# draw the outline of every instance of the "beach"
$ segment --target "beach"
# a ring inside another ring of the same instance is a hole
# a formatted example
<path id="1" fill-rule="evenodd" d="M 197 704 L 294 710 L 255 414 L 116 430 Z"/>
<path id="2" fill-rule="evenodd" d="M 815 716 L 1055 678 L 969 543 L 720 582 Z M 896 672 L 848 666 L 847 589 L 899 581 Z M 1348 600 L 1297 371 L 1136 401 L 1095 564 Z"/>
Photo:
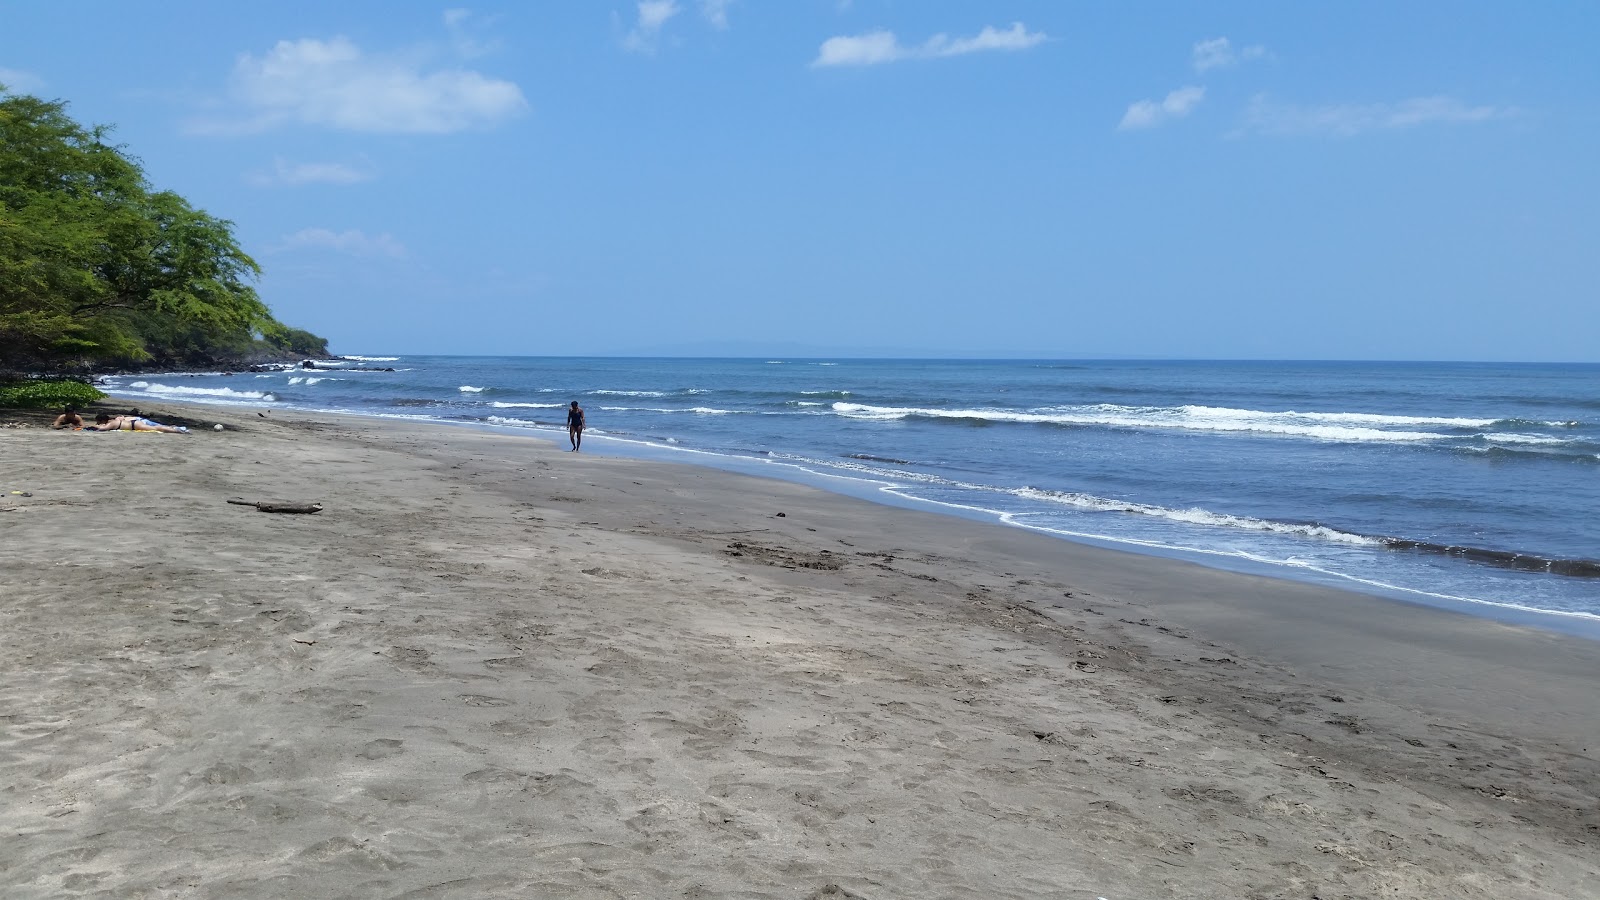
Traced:
<path id="1" fill-rule="evenodd" d="M 171 404 L 150 414 L 196 425 L 190 436 L 0 429 L 0 893 L 7 897 L 764 897 L 1341 898 L 1573 898 L 1600 895 L 1600 642 L 1367 596 L 1080 545 L 1004 526 L 888 506 L 724 471 L 579 453 L 531 437 L 393 420 Z M 313 515 L 273 514 L 228 500 L 322 503 Z"/>

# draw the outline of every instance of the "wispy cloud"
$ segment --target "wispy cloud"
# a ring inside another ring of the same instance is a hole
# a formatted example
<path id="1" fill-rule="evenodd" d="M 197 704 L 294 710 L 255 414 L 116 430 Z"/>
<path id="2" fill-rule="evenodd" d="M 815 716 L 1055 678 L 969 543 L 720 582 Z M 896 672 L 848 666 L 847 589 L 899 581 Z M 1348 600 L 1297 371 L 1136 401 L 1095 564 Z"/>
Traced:
<path id="1" fill-rule="evenodd" d="M 31 92 L 42 88 L 45 84 L 44 79 L 29 72 L 12 68 L 0 67 L 0 84 L 4 86 L 11 91 L 23 93 Z"/>
<path id="2" fill-rule="evenodd" d="M 1170 119 L 1185 117 L 1204 99 L 1205 88 L 1196 86 L 1188 86 L 1172 91 L 1161 101 L 1147 100 L 1137 101 L 1129 106 L 1119 125 L 1119 130 L 1133 130 L 1153 128 Z"/>
<path id="3" fill-rule="evenodd" d="M 406 248 L 388 233 L 370 236 L 359 230 L 349 230 L 338 232 L 323 228 L 309 228 L 284 237 L 279 249 L 323 249 L 354 256 L 402 258 L 406 255 Z"/>
<path id="4" fill-rule="evenodd" d="M 449 36 L 452 49 L 463 58 L 475 58 L 488 55 L 499 49 L 499 42 L 492 40 L 480 40 L 472 34 L 475 29 L 481 31 L 484 25 L 494 21 L 495 17 L 486 18 L 464 8 L 450 8 L 443 12 L 442 19 Z"/>
<path id="5" fill-rule="evenodd" d="M 1020 22 L 1014 22 L 1008 29 L 1000 30 L 988 25 L 973 37 L 952 38 L 945 34 L 937 34 L 919 45 L 902 45 L 892 31 L 880 30 L 852 36 L 835 36 L 823 42 L 816 57 L 810 64 L 814 67 L 875 65 L 905 60 L 944 58 L 986 51 L 1017 51 L 1030 48 L 1048 39 L 1044 32 L 1031 32 Z"/>
<path id="6" fill-rule="evenodd" d="M 1247 46 L 1236 51 L 1227 37 L 1219 37 L 1198 42 L 1192 47 L 1192 63 L 1196 72 L 1203 73 L 1212 69 L 1231 67 L 1241 63 L 1265 57 L 1267 52 L 1264 46 L 1257 45 Z"/>
<path id="7" fill-rule="evenodd" d="M 1448 96 L 1418 97 L 1391 103 L 1349 104 L 1306 106 L 1274 102 L 1264 95 L 1257 95 L 1246 110 L 1241 132 L 1279 136 L 1324 135 L 1348 137 L 1374 131 L 1397 130 L 1433 125 L 1470 125 L 1513 117 L 1519 113 L 1515 108 L 1468 104 Z"/>
<path id="8" fill-rule="evenodd" d="M 674 0 L 641 0 L 636 4 L 637 18 L 633 27 L 623 38 L 623 47 L 630 51 L 644 53 L 653 53 L 656 47 L 662 30 L 666 23 L 682 10 Z"/>
<path id="9" fill-rule="evenodd" d="M 342 163 L 318 162 L 290 163 L 279 157 L 270 170 L 250 173 L 246 178 L 250 183 L 258 187 L 295 186 L 311 184 L 324 184 L 347 185 L 373 180 L 373 174 L 368 170 L 347 165 Z"/>
<path id="10" fill-rule="evenodd" d="M 725 30 L 729 28 L 727 13 L 734 0 L 701 0 L 700 5 L 701 14 L 705 20 L 718 30 Z"/>
<path id="11" fill-rule="evenodd" d="M 398 57 L 369 56 L 345 37 L 328 40 L 308 39 L 281 41 L 260 58 L 247 53 L 239 57 L 230 80 L 230 95 L 242 113 L 235 118 L 202 120 L 190 124 L 191 132 L 219 134 L 256 133 L 291 124 L 310 125 L 350 131 L 388 133 L 446 133 L 487 126 L 525 111 L 527 104 L 518 85 L 463 69 L 424 70 L 418 62 Z"/>

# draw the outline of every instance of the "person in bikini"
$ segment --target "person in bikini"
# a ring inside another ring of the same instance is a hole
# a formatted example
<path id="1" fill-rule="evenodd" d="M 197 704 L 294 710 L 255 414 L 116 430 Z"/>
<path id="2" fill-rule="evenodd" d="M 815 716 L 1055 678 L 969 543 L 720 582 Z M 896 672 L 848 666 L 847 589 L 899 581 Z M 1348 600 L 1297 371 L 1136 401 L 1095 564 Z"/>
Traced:
<path id="1" fill-rule="evenodd" d="M 96 416 L 96 424 L 84 426 L 86 430 L 101 431 L 139 431 L 188 434 L 188 428 L 181 426 L 168 426 L 139 416 L 125 415 L 114 417 L 102 413 Z"/>
<path id="2" fill-rule="evenodd" d="M 585 429 L 585 413 L 576 401 L 572 401 L 567 416 L 567 425 L 573 451 L 578 451 L 581 446 L 582 434 Z"/>

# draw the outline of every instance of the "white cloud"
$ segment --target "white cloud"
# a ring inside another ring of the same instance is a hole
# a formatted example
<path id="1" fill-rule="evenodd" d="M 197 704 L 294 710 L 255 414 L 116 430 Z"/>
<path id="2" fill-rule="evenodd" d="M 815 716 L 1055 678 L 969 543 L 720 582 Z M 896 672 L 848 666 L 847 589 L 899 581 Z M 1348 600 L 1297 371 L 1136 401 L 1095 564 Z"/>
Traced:
<path id="1" fill-rule="evenodd" d="M 194 122 L 192 130 L 204 133 L 255 133 L 288 124 L 314 125 L 349 131 L 392 133 L 446 133 L 490 125 L 526 110 L 527 103 L 517 85 L 464 69 L 443 69 L 426 73 L 416 62 L 397 58 L 369 57 L 349 40 L 339 36 L 331 40 L 304 39 L 280 42 L 260 59 L 248 53 L 240 56 L 231 77 L 230 94 L 243 115 L 231 120 Z"/>
<path id="2" fill-rule="evenodd" d="M 4 85 L 7 89 L 13 92 L 26 93 L 38 90 L 44 87 L 45 83 L 41 77 L 25 71 L 3 67 L 0 67 L 0 85 Z"/>
<path id="3" fill-rule="evenodd" d="M 894 61 L 906 57 L 906 50 L 899 45 L 893 32 L 880 30 L 857 36 L 838 36 L 827 39 L 821 46 L 817 58 L 812 62 L 812 66 L 859 65 L 870 65 Z"/>
<path id="4" fill-rule="evenodd" d="M 290 163 L 280 158 L 275 160 L 273 168 L 269 171 L 251 173 L 247 177 L 250 183 L 260 187 L 283 186 L 295 186 L 318 183 L 344 185 L 369 181 L 375 176 L 369 171 L 340 163 L 317 162 Z"/>
<path id="5" fill-rule="evenodd" d="M 637 21 L 633 28 L 623 39 L 623 46 L 630 51 L 649 53 L 653 52 L 662 29 L 668 21 L 681 11 L 675 0 L 641 0 L 637 4 Z"/>
<path id="6" fill-rule="evenodd" d="M 1202 73 L 1211 69 L 1230 67 L 1240 63 L 1265 57 L 1266 49 L 1259 45 L 1252 45 L 1235 51 L 1226 36 L 1197 42 L 1192 49 L 1192 60 L 1195 70 Z"/>
<path id="7" fill-rule="evenodd" d="M 701 0 L 700 7 L 702 16 L 715 28 L 719 30 L 726 30 L 729 26 L 727 11 L 735 0 Z"/>
<path id="8" fill-rule="evenodd" d="M 1187 86 L 1170 92 L 1162 101 L 1142 100 L 1130 105 L 1119 125 L 1119 130 L 1134 130 L 1154 127 L 1169 119 L 1186 117 L 1203 100 L 1205 92 L 1203 87 Z"/>
<path id="9" fill-rule="evenodd" d="M 1030 48 L 1048 39 L 1044 32 L 1031 32 L 1020 22 L 1016 22 L 1003 31 L 988 25 L 975 36 L 953 39 L 944 34 L 936 34 L 920 45 L 910 46 L 901 45 L 892 31 L 880 30 L 853 36 L 835 36 L 824 41 L 811 65 L 815 67 L 872 65 L 911 59 L 926 59 L 950 57 L 985 51 L 1016 51 Z"/>
<path id="10" fill-rule="evenodd" d="M 1406 129 L 1428 125 L 1476 124 L 1516 116 L 1517 109 L 1484 105 L 1473 106 L 1447 96 L 1418 97 L 1392 103 L 1350 104 L 1307 106 L 1273 103 L 1264 94 L 1254 97 L 1246 112 L 1242 132 L 1272 135 L 1329 135 L 1347 137 L 1373 131 Z"/>
<path id="11" fill-rule="evenodd" d="M 400 258 L 406 255 L 406 248 L 388 233 L 370 236 L 359 230 L 350 230 L 338 232 L 323 228 L 309 228 L 284 237 L 281 249 L 324 249 L 355 256 L 373 257 L 378 256 Z"/>
<path id="12" fill-rule="evenodd" d="M 464 8 L 451 8 L 445 10 L 442 15 L 444 25 L 449 34 L 451 47 L 461 57 L 470 59 L 488 55 L 499 49 L 499 41 L 481 41 L 468 32 L 474 25 L 479 32 L 487 24 L 494 21 L 495 17 L 486 18 Z"/>

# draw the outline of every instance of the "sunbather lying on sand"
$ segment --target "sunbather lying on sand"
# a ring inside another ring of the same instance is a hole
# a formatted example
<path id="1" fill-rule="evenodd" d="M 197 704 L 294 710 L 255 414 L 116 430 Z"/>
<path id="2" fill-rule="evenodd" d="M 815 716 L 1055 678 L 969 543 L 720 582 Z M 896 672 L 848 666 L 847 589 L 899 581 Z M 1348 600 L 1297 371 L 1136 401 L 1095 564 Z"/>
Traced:
<path id="1" fill-rule="evenodd" d="M 127 415 L 113 417 L 103 413 L 97 416 L 95 425 L 84 426 L 86 430 L 103 431 L 152 431 L 166 433 L 188 433 L 188 428 L 181 426 L 168 426 L 143 417 Z"/>

